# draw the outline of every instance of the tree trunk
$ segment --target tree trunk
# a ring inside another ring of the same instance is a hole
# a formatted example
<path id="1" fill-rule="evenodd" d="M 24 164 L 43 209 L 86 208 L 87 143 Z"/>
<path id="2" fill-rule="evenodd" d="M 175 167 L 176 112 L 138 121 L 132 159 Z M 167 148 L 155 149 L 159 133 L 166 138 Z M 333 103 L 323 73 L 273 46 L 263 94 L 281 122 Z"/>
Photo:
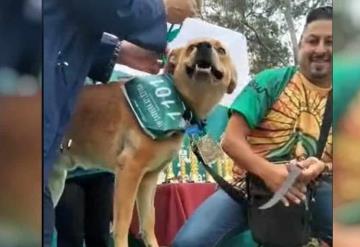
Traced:
<path id="1" fill-rule="evenodd" d="M 294 22 L 291 13 L 291 5 L 290 0 L 283 0 L 284 6 L 284 8 L 283 13 L 288 27 L 291 41 L 292 45 L 293 54 L 294 58 L 294 62 L 297 66 L 298 62 L 298 44 L 296 36 L 296 31 L 294 26 Z"/>

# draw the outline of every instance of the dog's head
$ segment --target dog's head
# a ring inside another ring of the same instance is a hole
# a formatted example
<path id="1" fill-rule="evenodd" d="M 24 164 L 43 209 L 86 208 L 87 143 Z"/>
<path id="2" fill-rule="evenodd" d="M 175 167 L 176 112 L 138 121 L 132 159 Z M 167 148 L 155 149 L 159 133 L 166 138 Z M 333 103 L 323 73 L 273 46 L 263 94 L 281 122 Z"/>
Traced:
<path id="1" fill-rule="evenodd" d="M 191 104 L 202 103 L 201 99 L 205 100 L 204 104 L 212 105 L 211 108 L 217 103 L 219 102 L 225 93 L 232 93 L 236 86 L 237 78 L 236 70 L 234 65 L 227 50 L 220 41 L 212 39 L 200 39 L 189 42 L 185 47 L 174 49 L 169 56 L 169 61 L 167 69 L 169 73 L 173 74 L 174 78 L 174 82 L 177 88 L 184 98 Z"/>

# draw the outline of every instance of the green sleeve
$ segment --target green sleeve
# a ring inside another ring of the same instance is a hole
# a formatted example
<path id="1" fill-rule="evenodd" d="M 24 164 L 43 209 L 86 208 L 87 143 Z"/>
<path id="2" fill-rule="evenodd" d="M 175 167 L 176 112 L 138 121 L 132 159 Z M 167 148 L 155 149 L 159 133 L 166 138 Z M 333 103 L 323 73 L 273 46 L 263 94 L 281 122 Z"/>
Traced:
<path id="1" fill-rule="evenodd" d="M 351 60 L 346 58 L 334 57 L 333 72 L 333 115 L 334 126 L 336 127 L 338 122 L 346 111 L 348 106 L 351 101 L 360 91 L 360 60 Z"/>
<path id="2" fill-rule="evenodd" d="M 296 71 L 297 69 L 294 67 L 286 67 L 282 68 L 270 69 L 261 72 L 254 77 L 243 90 L 235 99 L 230 108 L 230 114 L 235 112 L 241 114 L 245 119 L 250 128 L 254 128 L 260 123 L 283 90 Z"/>

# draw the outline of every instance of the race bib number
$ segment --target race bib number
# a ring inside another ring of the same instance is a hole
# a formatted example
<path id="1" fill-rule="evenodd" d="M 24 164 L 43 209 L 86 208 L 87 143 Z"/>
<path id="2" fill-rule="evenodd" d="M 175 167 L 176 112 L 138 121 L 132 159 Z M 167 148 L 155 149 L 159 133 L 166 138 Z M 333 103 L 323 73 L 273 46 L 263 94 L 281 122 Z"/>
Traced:
<path id="1" fill-rule="evenodd" d="M 154 139 L 163 138 L 179 131 L 183 132 L 186 126 L 185 120 L 183 118 L 183 114 L 186 109 L 173 84 L 172 77 L 169 75 L 149 75 L 151 76 L 137 77 L 127 82 L 124 87 L 124 93 L 140 124 L 146 132 L 154 138 Z"/>

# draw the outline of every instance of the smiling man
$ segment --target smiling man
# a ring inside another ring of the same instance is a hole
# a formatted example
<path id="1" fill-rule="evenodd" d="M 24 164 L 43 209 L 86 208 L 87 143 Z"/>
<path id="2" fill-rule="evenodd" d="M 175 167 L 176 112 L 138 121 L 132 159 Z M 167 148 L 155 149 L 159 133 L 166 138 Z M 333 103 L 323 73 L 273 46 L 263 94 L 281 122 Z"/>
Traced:
<path id="1" fill-rule="evenodd" d="M 332 20 L 324 19 L 316 20 L 316 16 L 309 15 L 307 22 L 308 23 L 305 27 L 301 39 L 299 46 L 299 59 L 300 71 L 311 83 L 323 88 L 329 88 L 331 83 L 332 49 Z"/>
<path id="2" fill-rule="evenodd" d="M 315 179 L 326 170 L 330 172 L 332 165 L 332 131 L 324 131 L 324 149 L 319 148 L 320 131 L 329 94 L 331 90 L 332 58 L 332 7 L 322 7 L 312 10 L 307 17 L 306 22 L 299 45 L 299 67 L 290 66 L 281 68 L 268 69 L 258 74 L 254 78 L 237 97 L 233 103 L 230 110 L 231 114 L 222 144 L 224 151 L 234 160 L 235 168 L 245 169 L 250 174 L 254 175 L 264 183 L 263 190 L 270 195 L 279 189 L 288 176 L 287 166 L 291 160 L 295 160 L 304 167 L 300 179 L 287 193 L 283 199 L 283 204 L 289 208 L 298 206 L 302 210 L 307 210 L 304 201 L 306 197 L 304 188 L 311 180 Z M 227 246 L 218 244 L 224 239 L 245 231 L 248 227 L 247 213 L 250 209 L 248 205 L 253 204 L 245 201 L 237 203 L 222 190 L 218 190 L 201 205 L 179 232 L 172 246 L 177 247 L 187 246 L 198 247 Z M 253 235 L 258 242 L 267 246 L 275 246 L 298 247 L 303 245 L 303 239 L 295 243 L 292 237 L 294 232 L 301 234 L 303 218 L 298 219 L 296 215 L 308 215 L 302 211 L 298 214 L 292 214 L 282 209 L 281 214 L 273 214 L 277 217 L 264 217 L 272 209 L 267 209 L 254 216 L 261 215 L 257 225 L 250 224 Z M 309 205 L 312 220 L 309 222 L 313 235 L 328 245 L 332 246 L 332 179 L 323 179 L 315 189 L 314 198 Z M 269 233 L 278 231 L 273 236 Z M 315 157 L 319 150 L 319 157 Z"/>

